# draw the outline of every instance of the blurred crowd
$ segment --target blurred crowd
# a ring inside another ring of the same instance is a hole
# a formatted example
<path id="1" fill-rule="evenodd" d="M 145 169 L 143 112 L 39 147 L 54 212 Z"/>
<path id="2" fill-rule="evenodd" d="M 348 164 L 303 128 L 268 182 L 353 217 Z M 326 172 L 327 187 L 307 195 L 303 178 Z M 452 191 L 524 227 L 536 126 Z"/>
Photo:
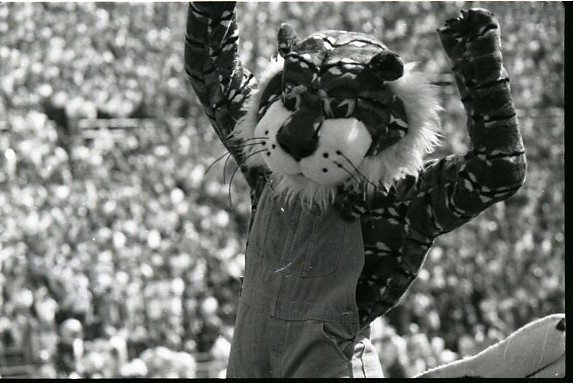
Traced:
<path id="1" fill-rule="evenodd" d="M 229 186 L 235 163 L 222 160 L 205 173 L 224 151 L 185 80 L 182 57 L 186 5 L 178 3 L 0 3 L 0 268 L 0 351 L 26 347 L 37 366 L 37 377 L 194 377 L 200 375 L 198 366 L 204 359 L 210 362 L 209 376 L 223 376 L 232 335 L 250 204 L 246 184 L 238 175 Z M 373 325 L 373 342 L 379 350 L 386 377 L 409 377 L 430 368 L 479 351 L 535 318 L 564 310 L 563 117 L 554 111 L 563 107 L 563 15 L 559 3 L 487 4 L 500 18 L 505 59 L 511 78 L 529 162 L 526 184 L 514 198 L 493 207 L 467 225 L 437 241 L 422 272 L 398 307 Z M 275 32 L 279 23 L 289 20 L 302 35 L 323 28 L 351 29 L 372 33 L 427 71 L 438 75 L 449 70 L 434 30 L 446 17 L 454 16 L 463 3 L 243 3 L 239 5 L 244 63 L 256 72 L 275 51 Z M 450 85 L 442 91 L 444 107 L 444 144 L 436 156 L 468 149 L 459 97 Z M 90 135 L 78 130 L 78 119 L 143 118 L 135 129 L 97 131 Z"/>
<path id="2" fill-rule="evenodd" d="M 0 138 L 0 151 L 3 155 L 1 173 L 6 192 L 0 194 L 0 229 L 1 251 L 0 310 L 5 325 L 0 328 L 4 347 L 21 346 L 30 332 L 38 346 L 34 348 L 41 360 L 53 361 L 62 355 L 56 347 L 65 338 L 84 340 L 81 369 L 89 376 L 99 373 L 108 376 L 116 372 L 111 366 L 106 374 L 93 366 L 109 366 L 89 355 L 101 353 L 101 339 L 122 339 L 127 352 L 124 357 L 138 357 L 144 362 L 154 348 L 162 357 L 185 358 L 196 352 L 222 353 L 216 349 L 227 346 L 216 340 L 221 336 L 228 343 L 235 308 L 234 302 L 243 260 L 240 234 L 233 216 L 221 207 L 227 204 L 227 188 L 204 175 L 208 158 L 200 159 L 189 149 L 200 146 L 185 141 L 182 133 L 172 142 L 166 127 L 177 128 L 172 125 L 144 127 L 128 140 L 118 140 L 103 132 L 91 142 L 75 142 L 69 155 L 57 144 L 57 133 L 53 122 L 40 112 L 29 112 L 23 117 L 12 114 L 8 120 L 9 128 Z M 243 196 L 242 211 L 248 210 L 248 203 Z M 160 363 L 158 368 L 169 368 L 170 364 Z M 72 319 L 73 331 L 65 330 Z M 145 141 L 153 139 L 153 146 L 146 146 Z M 170 355 L 164 348 L 180 353 Z"/>

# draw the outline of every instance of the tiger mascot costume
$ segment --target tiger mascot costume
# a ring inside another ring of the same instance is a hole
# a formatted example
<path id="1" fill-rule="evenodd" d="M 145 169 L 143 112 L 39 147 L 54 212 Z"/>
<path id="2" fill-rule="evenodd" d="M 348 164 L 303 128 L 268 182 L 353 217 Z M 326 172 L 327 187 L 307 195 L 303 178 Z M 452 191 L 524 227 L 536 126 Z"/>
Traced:
<path id="1" fill-rule="evenodd" d="M 221 141 L 235 159 L 250 188 L 252 207 L 240 299 L 227 372 L 227 377 L 379 377 L 383 375 L 378 356 L 369 339 L 370 323 L 396 305 L 417 275 L 435 238 L 464 224 L 491 205 L 513 196 L 524 182 L 526 167 L 524 149 L 502 59 L 498 23 L 490 12 L 479 9 L 463 11 L 459 18 L 448 20 L 438 33 L 450 61 L 468 118 L 468 128 L 473 147 L 469 153 L 427 162 L 422 158 L 438 144 L 439 106 L 436 90 L 425 76 L 377 39 L 361 33 L 327 30 L 300 39 L 290 25 L 282 24 L 278 33 L 278 56 L 257 81 L 240 63 L 235 2 L 198 2 L 189 4 L 185 44 L 185 70 L 194 90 Z"/>

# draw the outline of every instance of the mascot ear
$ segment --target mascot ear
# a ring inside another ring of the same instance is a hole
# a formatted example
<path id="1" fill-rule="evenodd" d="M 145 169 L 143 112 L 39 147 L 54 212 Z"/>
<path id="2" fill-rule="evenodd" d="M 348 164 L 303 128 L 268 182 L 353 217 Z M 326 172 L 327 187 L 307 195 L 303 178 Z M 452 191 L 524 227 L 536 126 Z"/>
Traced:
<path id="1" fill-rule="evenodd" d="M 286 23 L 280 25 L 278 36 L 278 48 L 279 54 L 283 57 L 291 52 L 293 46 L 297 43 L 298 39 L 297 35 L 292 26 Z"/>
<path id="2" fill-rule="evenodd" d="M 404 72 L 404 62 L 400 56 L 396 53 L 391 51 L 385 50 L 374 56 L 369 62 L 368 67 L 372 74 L 383 81 L 392 81 L 401 77 Z"/>

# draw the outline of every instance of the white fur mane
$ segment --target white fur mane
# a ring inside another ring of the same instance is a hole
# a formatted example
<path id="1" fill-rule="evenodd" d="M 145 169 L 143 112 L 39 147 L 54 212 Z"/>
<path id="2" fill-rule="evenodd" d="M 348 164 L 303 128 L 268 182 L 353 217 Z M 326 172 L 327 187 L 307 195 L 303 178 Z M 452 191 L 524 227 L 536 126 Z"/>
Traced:
<path id="1" fill-rule="evenodd" d="M 321 211 L 325 211 L 334 201 L 336 194 L 336 188 L 331 186 L 322 185 L 314 182 L 301 175 L 284 177 L 286 176 L 280 176 L 276 185 L 276 190 L 280 195 L 284 195 L 287 203 L 292 203 L 295 198 L 299 198 L 303 206 L 310 210 L 315 206 Z"/>
<path id="2" fill-rule="evenodd" d="M 245 141 L 253 138 L 254 133 L 257 122 L 257 115 L 260 103 L 260 99 L 263 91 L 274 76 L 283 70 L 284 60 L 280 55 L 276 59 L 272 60 L 260 76 L 258 82 L 259 86 L 257 90 L 252 92 L 242 108 L 247 112 L 238 122 L 234 130 L 231 135 L 230 140 L 238 145 Z M 252 146 L 247 146 L 243 151 L 247 159 L 245 165 L 248 167 L 266 166 L 260 155 L 250 155 L 256 151 Z"/>
<path id="3" fill-rule="evenodd" d="M 417 176 L 422 168 L 425 154 L 432 152 L 439 143 L 439 132 L 440 126 L 439 113 L 442 109 L 438 103 L 437 87 L 431 84 L 428 75 L 414 71 L 415 63 L 407 63 L 404 69 L 404 75 L 397 80 L 388 82 L 389 88 L 403 101 L 408 121 L 408 133 L 395 144 L 376 155 L 365 157 L 358 169 L 370 182 L 358 181 L 358 177 L 351 177 L 344 186 L 352 190 L 366 187 L 367 196 L 372 196 L 377 189 L 372 184 L 378 185 L 386 190 L 396 181 L 408 175 Z M 289 202 L 297 196 L 306 205 L 316 205 L 324 211 L 334 200 L 336 195 L 336 186 L 320 185 L 301 176 L 272 175 L 277 180 L 276 191 L 281 194 L 285 194 Z M 284 60 L 279 57 L 270 63 L 260 77 L 259 89 L 251 94 L 244 107 L 246 114 L 239 120 L 231 138 L 238 143 L 248 139 L 252 139 L 257 122 L 257 115 L 261 95 L 271 78 L 283 69 Z M 257 150 L 248 145 L 244 150 L 247 167 L 266 167 L 262 155 L 252 155 Z"/>

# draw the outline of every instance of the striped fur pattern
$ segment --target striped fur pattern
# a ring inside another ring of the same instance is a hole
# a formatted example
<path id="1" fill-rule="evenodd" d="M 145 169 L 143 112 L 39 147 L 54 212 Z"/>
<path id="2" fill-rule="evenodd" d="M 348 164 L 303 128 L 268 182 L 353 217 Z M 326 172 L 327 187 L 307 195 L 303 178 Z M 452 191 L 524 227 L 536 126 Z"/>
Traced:
<path id="1" fill-rule="evenodd" d="M 346 220 L 360 219 L 364 246 L 365 265 L 357 285 L 356 298 L 361 324 L 365 326 L 395 306 L 416 277 L 435 238 L 464 224 L 493 204 L 506 199 L 516 193 L 525 180 L 525 156 L 506 71 L 502 65 L 499 26 L 492 14 L 480 9 L 463 12 L 461 16 L 447 21 L 438 34 L 450 61 L 468 118 L 467 126 L 473 147 L 468 153 L 422 163 L 423 154 L 435 146 L 438 107 L 431 87 L 423 85 L 417 90 L 416 83 L 424 84 L 424 78 L 407 65 L 400 72 L 398 59 L 373 39 L 346 33 L 326 34 L 322 32 L 309 39 L 300 40 L 287 29 L 283 29 L 279 49 L 285 60 L 276 62 L 257 92 L 257 81 L 240 63 L 238 52 L 238 36 L 234 3 L 198 3 L 189 6 L 185 52 L 186 72 L 195 91 L 216 131 L 239 165 L 251 188 L 254 215 L 261 191 L 271 177 L 275 177 L 250 150 L 244 150 L 251 141 L 252 128 L 271 110 L 288 111 L 297 102 L 283 97 L 289 81 L 296 86 L 303 82 L 310 89 L 316 73 L 312 65 L 321 66 L 322 88 L 330 98 L 334 95 L 331 84 L 343 84 L 362 98 L 368 98 L 357 89 L 372 83 L 370 96 L 386 107 L 354 109 L 354 120 L 360 120 L 373 138 L 365 159 L 358 165 L 371 181 L 358 185 L 350 183 L 326 189 L 315 187 L 306 202 L 312 202 L 318 192 Z M 347 55 L 365 55 L 362 64 L 373 61 L 368 76 L 359 81 L 358 66 L 348 62 L 343 55 L 334 55 L 330 61 L 320 56 L 328 44 L 344 44 L 344 38 L 349 40 Z M 281 190 L 292 195 L 308 188 L 296 179 L 290 184 L 284 184 Z M 404 135 L 393 143 L 388 129 L 391 120 L 403 129 Z M 419 137 L 398 152 L 392 149 L 405 142 L 415 129 Z M 304 110 L 309 118 L 317 117 L 311 107 Z M 339 103 L 335 106 L 346 116 L 346 105 Z M 284 78 L 280 73 L 284 70 L 292 74 Z M 398 161 L 400 155 L 407 163 Z M 402 107 L 392 100 L 400 100 Z M 386 52 L 374 59 L 382 51 Z"/>

